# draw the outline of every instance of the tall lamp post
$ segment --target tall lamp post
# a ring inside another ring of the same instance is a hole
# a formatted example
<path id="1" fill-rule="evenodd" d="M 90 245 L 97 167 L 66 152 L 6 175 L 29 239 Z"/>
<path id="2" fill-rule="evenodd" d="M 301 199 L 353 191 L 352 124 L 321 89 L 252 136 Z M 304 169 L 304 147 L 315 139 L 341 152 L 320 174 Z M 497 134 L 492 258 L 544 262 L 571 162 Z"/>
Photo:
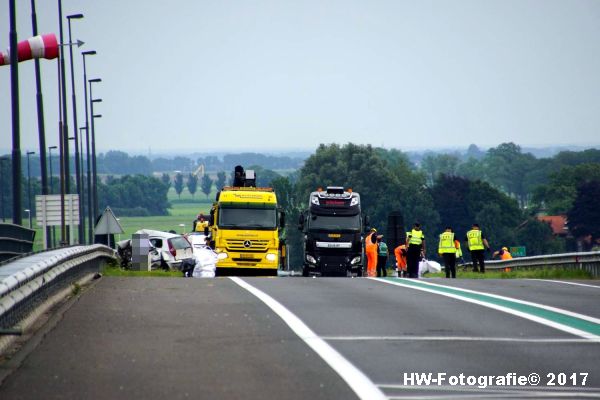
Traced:
<path id="1" fill-rule="evenodd" d="M 87 128 L 85 126 L 79 128 L 79 158 L 81 174 L 81 181 L 80 204 L 80 223 L 83 228 L 82 230 L 83 234 L 81 238 L 81 245 L 86 243 L 85 237 L 86 231 L 85 227 L 86 223 L 86 219 L 85 194 L 86 193 L 84 175 L 83 160 L 84 154 L 83 149 L 83 145 L 85 134 L 84 130 Z"/>
<path id="2" fill-rule="evenodd" d="M 94 183 L 93 191 L 94 201 L 93 199 L 94 205 L 94 218 L 97 219 L 98 217 L 98 208 L 97 179 L 96 155 L 95 148 L 95 122 L 94 122 L 96 118 L 102 118 L 101 114 L 92 114 L 92 140 L 93 156 L 92 154 L 93 159 Z M 102 99 L 96 99 L 100 101 Z M 92 100 L 93 103 L 96 100 Z"/>
<path id="3" fill-rule="evenodd" d="M 53 183 L 52 162 L 52 150 L 57 149 L 57 146 L 50 146 L 49 148 L 48 146 L 49 157 L 49 161 L 50 183 L 50 187 L 49 194 L 53 194 Z M 56 227 L 52 226 L 51 235 L 51 246 L 47 246 L 54 248 L 55 246 L 55 228 Z"/>
<path id="4" fill-rule="evenodd" d="M 95 119 L 94 110 L 94 103 L 103 101 L 100 99 L 93 99 L 93 83 L 97 83 L 102 82 L 101 78 L 96 78 L 88 80 L 89 84 L 90 94 L 89 93 L 90 101 L 91 125 L 91 147 L 92 169 L 92 200 L 93 206 L 92 213 L 94 221 L 94 226 L 98 211 L 97 186 L 97 170 L 96 157 L 95 140 L 94 117 Z"/>
<path id="5" fill-rule="evenodd" d="M 39 152 L 41 171 L 41 194 L 45 195 L 49 194 L 48 187 L 48 177 L 47 170 L 46 149 L 45 126 L 44 117 L 43 102 L 41 76 L 40 65 L 40 61 L 36 58 L 34 61 L 35 65 L 36 85 L 36 102 L 37 106 L 38 128 Z M 32 33 L 34 37 L 38 35 L 36 9 L 35 4 L 35 0 L 31 0 Z M 49 247 L 50 235 L 50 228 L 46 227 L 47 239 L 46 246 Z"/>
<path id="6" fill-rule="evenodd" d="M 36 153 L 32 151 L 26 153 L 27 157 L 27 161 L 28 181 L 28 205 L 29 209 L 26 211 L 29 211 L 29 229 L 33 228 L 32 227 L 32 220 L 31 213 L 32 207 L 31 196 L 32 198 L 31 189 L 31 185 L 30 156 Z"/>
<path id="7" fill-rule="evenodd" d="M 67 16 L 69 39 L 70 65 L 72 97 L 73 119 L 74 142 L 75 154 L 76 184 L 76 190 L 79 197 L 78 202 L 80 212 L 79 213 L 79 224 L 78 229 L 79 243 L 84 243 L 84 231 L 82 207 L 82 182 L 80 164 L 79 159 L 80 155 L 79 148 L 79 140 L 77 118 L 74 71 L 73 46 L 71 31 L 71 19 L 80 19 L 84 17 L 83 14 L 73 14 Z"/>
<path id="8" fill-rule="evenodd" d="M 52 194 L 53 192 L 53 182 L 52 163 L 52 150 L 57 149 L 57 146 L 50 146 L 49 148 L 48 146 L 49 156 L 49 165 L 50 177 L 50 181 L 49 194 Z"/>
<path id="9" fill-rule="evenodd" d="M 0 178 L 0 211 L 2 215 L 2 222 L 5 222 L 5 209 L 4 205 L 5 203 L 4 199 L 5 195 L 4 196 L 5 186 L 4 177 L 8 175 L 8 166 L 5 171 L 4 163 L 6 160 L 6 165 L 10 165 L 10 159 L 7 157 L 0 157 L 0 173 L 1 171 Z"/>
<path id="10" fill-rule="evenodd" d="M 12 138 L 12 178 L 13 212 L 12 220 L 15 225 L 22 225 L 21 196 L 21 160 L 20 137 L 20 129 L 18 75 L 17 35 L 16 0 L 9 0 L 9 14 L 10 26 L 9 37 L 10 49 L 14 49 L 10 53 L 11 91 L 11 100 Z"/>
<path id="11" fill-rule="evenodd" d="M 86 146 L 87 192 L 87 201 L 88 223 L 88 244 L 92 244 L 93 240 L 93 232 L 92 232 L 94 224 L 93 218 L 92 197 L 91 167 L 90 140 L 90 134 L 88 114 L 87 74 L 86 69 L 86 56 L 91 55 L 96 55 L 96 51 L 91 50 L 89 51 L 82 52 L 84 76 L 84 85 L 85 107 L 85 117 L 86 139 Z"/>
<path id="12" fill-rule="evenodd" d="M 68 136 L 68 122 L 66 94 L 66 81 L 64 47 L 65 44 L 63 32 L 63 23 L 62 0 L 58 0 L 59 27 L 60 41 L 59 67 L 61 100 L 62 122 L 62 130 L 61 135 L 63 147 L 61 157 L 63 165 L 64 177 L 64 193 L 70 194 L 70 162 Z M 63 234 L 63 240 L 69 236 L 69 232 L 67 229 Z"/>

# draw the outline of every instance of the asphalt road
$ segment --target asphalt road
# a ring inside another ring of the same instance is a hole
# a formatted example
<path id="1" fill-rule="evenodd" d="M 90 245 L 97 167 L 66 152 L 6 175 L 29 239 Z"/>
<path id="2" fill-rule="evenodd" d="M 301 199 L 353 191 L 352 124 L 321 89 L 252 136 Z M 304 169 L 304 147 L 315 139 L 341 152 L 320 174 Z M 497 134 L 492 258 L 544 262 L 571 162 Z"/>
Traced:
<path id="1" fill-rule="evenodd" d="M 0 399 L 181 399 L 302 399 L 403 398 L 600 398 L 600 286 L 598 282 L 580 282 L 587 286 L 535 280 L 459 280 L 429 279 L 424 283 L 393 279 L 387 281 L 359 278 L 295 278 L 281 278 L 195 279 L 103 278 L 88 289 L 62 314 L 62 319 L 19 361 L 0 366 L 11 371 L 0 387 Z M 517 378 L 529 379 L 532 373 L 540 375 L 539 385 L 520 385 Z M 427 385 L 416 373 L 441 379 Z M 497 296 L 526 301 L 523 305 Z M 470 378 L 480 380 L 469 385 Z"/>

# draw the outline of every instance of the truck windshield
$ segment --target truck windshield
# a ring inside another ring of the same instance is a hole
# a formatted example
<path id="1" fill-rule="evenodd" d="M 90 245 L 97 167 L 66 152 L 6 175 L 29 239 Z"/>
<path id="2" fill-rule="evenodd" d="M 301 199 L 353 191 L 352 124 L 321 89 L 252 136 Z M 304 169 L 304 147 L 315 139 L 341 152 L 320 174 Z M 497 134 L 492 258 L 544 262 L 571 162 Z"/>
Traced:
<path id="1" fill-rule="evenodd" d="M 222 228 L 233 229 L 260 229 L 271 230 L 277 228 L 277 213 L 275 208 L 221 208 L 219 213 L 218 226 Z"/>
<path id="2" fill-rule="evenodd" d="M 313 231 L 317 230 L 334 231 L 359 231 L 361 223 L 360 215 L 348 216 L 330 216 L 314 215 L 314 214 L 310 217 L 309 230 Z"/>

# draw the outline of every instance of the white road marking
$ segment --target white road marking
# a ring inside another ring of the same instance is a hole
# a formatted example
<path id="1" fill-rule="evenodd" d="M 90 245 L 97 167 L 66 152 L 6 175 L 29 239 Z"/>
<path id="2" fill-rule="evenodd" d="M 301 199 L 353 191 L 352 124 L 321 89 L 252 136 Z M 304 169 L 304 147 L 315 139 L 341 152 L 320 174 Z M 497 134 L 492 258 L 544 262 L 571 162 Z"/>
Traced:
<path id="1" fill-rule="evenodd" d="M 526 279 L 529 280 L 546 282 L 550 282 L 566 284 L 580 286 L 593 288 L 600 289 L 600 285 L 596 285 L 584 284 L 575 282 L 561 281 L 556 280 L 540 279 Z"/>
<path id="2" fill-rule="evenodd" d="M 384 283 L 422 291 L 444 296 L 471 303 L 494 309 L 542 324 L 574 335 L 593 340 L 599 340 L 600 336 L 563 324 L 559 323 L 521 311 L 515 310 L 511 308 L 463 296 L 434 289 L 402 283 L 402 278 L 394 281 L 378 278 L 368 278 L 369 279 Z M 492 297 L 500 299 L 541 308 L 597 323 L 600 323 L 598 319 L 591 317 L 552 307 L 539 304 L 496 295 L 484 292 L 480 292 L 426 282 L 419 280 L 420 284 L 443 288 L 447 288 L 479 295 Z"/>
<path id="3" fill-rule="evenodd" d="M 526 343 L 555 344 L 566 343 L 571 344 L 582 343 L 587 344 L 600 343 L 600 338 L 596 340 L 591 339 L 547 338 L 520 338 L 498 337 L 480 337 L 458 336 L 416 336 L 406 335 L 404 336 L 321 336 L 321 339 L 329 341 L 449 341 L 453 342 L 457 341 L 474 342 L 507 342 Z"/>
<path id="4" fill-rule="evenodd" d="M 230 279 L 240 286 L 248 291 L 258 298 L 276 313 L 292 330 L 297 335 L 325 361 L 349 386 L 356 394 L 359 398 L 367 400 L 388 399 L 383 393 L 367 376 L 351 363 L 332 347 L 317 335 L 302 321 L 284 306 L 272 297 L 237 277 L 231 277 Z"/>

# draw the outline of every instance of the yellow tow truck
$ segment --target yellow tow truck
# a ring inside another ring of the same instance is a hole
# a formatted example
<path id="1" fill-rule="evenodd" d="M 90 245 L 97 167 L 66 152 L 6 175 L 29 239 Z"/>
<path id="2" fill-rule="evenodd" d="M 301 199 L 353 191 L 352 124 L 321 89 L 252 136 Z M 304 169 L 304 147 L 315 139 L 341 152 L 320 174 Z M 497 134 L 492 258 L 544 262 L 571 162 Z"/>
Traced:
<path id="1" fill-rule="evenodd" d="M 218 255 L 217 268 L 217 276 L 246 274 L 276 276 L 278 268 L 285 263 L 286 252 L 284 242 L 281 237 L 282 230 L 285 225 L 284 213 L 278 208 L 276 195 L 272 188 L 255 187 L 255 178 L 254 171 L 244 171 L 238 165 L 233 186 L 225 187 L 219 192 L 211 210 L 211 214 L 209 230 L 212 245 Z"/>

